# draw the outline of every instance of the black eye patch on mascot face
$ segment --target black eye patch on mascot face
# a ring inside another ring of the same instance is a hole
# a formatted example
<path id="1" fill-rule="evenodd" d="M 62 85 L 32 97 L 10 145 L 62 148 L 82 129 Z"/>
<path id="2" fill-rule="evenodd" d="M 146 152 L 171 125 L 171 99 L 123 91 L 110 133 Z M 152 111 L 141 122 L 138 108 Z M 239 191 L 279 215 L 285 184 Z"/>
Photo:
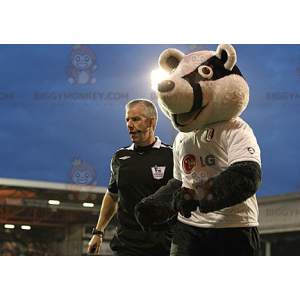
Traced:
<path id="1" fill-rule="evenodd" d="M 195 70 L 186 75 L 182 77 L 190 84 L 193 89 L 194 97 L 194 103 L 191 111 L 197 110 L 199 109 L 203 109 L 202 102 L 203 104 L 202 94 L 202 90 L 200 84 L 201 81 L 210 81 L 217 80 L 224 77 L 232 74 L 236 74 L 242 76 L 240 71 L 236 65 L 231 71 L 226 69 L 223 64 L 227 61 L 227 54 L 224 50 L 222 53 L 222 58 L 220 59 L 215 56 L 211 57 L 206 61 L 198 66 Z"/>

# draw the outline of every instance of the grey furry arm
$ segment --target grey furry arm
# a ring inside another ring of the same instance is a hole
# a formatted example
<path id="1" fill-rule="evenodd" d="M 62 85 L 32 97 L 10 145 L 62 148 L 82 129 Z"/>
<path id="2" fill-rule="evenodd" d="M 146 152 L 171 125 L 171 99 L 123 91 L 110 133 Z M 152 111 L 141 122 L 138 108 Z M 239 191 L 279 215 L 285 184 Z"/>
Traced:
<path id="1" fill-rule="evenodd" d="M 206 197 L 199 201 L 199 207 L 201 212 L 206 213 L 237 205 L 245 201 L 256 193 L 260 185 L 262 178 L 262 172 L 259 164 L 251 161 L 245 161 L 243 162 L 239 162 L 232 165 L 227 169 L 218 175 L 213 177 L 205 184 L 206 192 Z"/>

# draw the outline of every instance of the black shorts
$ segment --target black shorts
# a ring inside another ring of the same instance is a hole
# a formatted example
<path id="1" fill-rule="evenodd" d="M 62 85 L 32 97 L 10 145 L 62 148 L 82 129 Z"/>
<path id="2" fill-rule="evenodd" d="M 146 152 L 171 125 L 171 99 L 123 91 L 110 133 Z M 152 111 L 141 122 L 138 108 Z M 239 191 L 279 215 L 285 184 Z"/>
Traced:
<path id="1" fill-rule="evenodd" d="M 174 226 L 169 226 L 159 231 L 155 231 L 145 232 L 141 230 L 134 230 L 119 226 L 117 230 L 115 235 L 111 241 L 110 246 L 116 256 L 170 256 L 170 251 L 171 243 L 174 230 Z"/>
<path id="2" fill-rule="evenodd" d="M 257 227 L 222 228 L 201 228 L 188 225 L 178 221 L 176 225 L 171 248 L 171 255 L 174 256 L 186 255 L 193 256 L 238 256 L 243 255 L 250 256 L 261 255 L 260 243 L 260 239 Z"/>

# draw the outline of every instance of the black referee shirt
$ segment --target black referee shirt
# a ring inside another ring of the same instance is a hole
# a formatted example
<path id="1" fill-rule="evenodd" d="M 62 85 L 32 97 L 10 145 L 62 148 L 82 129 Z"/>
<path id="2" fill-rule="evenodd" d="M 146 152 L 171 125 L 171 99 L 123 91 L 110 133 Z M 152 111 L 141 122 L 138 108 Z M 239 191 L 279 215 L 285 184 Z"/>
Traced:
<path id="1" fill-rule="evenodd" d="M 166 185 L 169 180 L 173 178 L 173 155 L 171 146 L 168 145 L 160 141 L 160 140 L 157 136 L 155 143 L 152 145 L 144 147 L 138 147 L 133 144 L 129 147 L 118 150 L 114 155 L 111 162 L 111 176 L 108 191 L 111 194 L 118 194 L 119 198 L 117 216 L 120 224 L 126 227 L 131 228 L 141 229 L 134 216 L 134 209 L 136 204 L 146 197 L 153 194 L 162 186 Z"/>

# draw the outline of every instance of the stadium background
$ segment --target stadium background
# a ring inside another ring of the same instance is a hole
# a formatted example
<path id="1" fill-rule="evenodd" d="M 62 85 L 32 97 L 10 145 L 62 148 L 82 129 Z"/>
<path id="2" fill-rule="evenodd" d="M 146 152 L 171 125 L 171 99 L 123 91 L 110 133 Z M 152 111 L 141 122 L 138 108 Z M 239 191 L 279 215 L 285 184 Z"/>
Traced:
<path id="1" fill-rule="evenodd" d="M 101 204 L 106 188 L 102 187 L 96 187 L 92 190 L 92 194 L 86 197 L 84 186 L 78 186 L 77 193 L 77 199 L 70 200 L 70 193 L 65 184 L 49 182 L 22 180 L 16 180 L 0 178 L 0 222 L 1 226 L 0 233 L 0 255 L 5 256 L 78 256 L 87 255 L 88 243 L 91 237 L 91 232 L 98 219 Z M 299 255 L 300 237 L 299 225 L 300 221 L 300 198 L 298 193 L 285 194 L 258 198 L 260 214 L 259 220 L 260 224 L 259 229 L 261 234 L 263 255 Z M 101 255 L 112 255 L 109 243 L 114 234 L 117 222 L 115 216 L 105 231 L 101 252 Z M 80 192 L 85 196 L 85 201 L 80 200 Z"/>

